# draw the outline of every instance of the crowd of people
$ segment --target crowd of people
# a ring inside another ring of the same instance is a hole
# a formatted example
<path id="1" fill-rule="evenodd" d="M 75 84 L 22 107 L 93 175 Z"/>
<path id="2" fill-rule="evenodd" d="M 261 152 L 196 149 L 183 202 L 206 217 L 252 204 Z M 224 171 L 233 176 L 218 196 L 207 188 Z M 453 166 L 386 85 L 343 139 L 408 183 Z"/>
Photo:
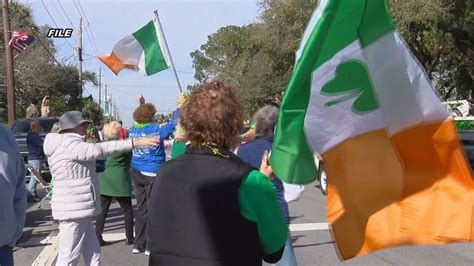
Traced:
<path id="1" fill-rule="evenodd" d="M 28 148 L 28 164 L 39 172 L 42 162 L 46 157 L 54 182 L 51 203 L 52 215 L 59 228 L 59 252 L 56 265 L 77 265 L 81 255 L 87 265 L 100 265 L 100 247 L 110 244 L 102 236 L 108 212 L 113 200 L 117 201 L 124 216 L 126 245 L 132 245 L 132 254 L 143 253 L 149 257 L 149 265 L 262 265 L 262 261 L 276 265 L 297 265 L 288 227 L 290 218 L 284 185 L 273 173 L 268 161 L 272 145 L 274 129 L 278 115 L 278 102 L 270 102 L 255 113 L 250 131 L 243 132 L 244 110 L 233 88 L 219 81 L 213 81 L 194 88 L 187 96 L 181 94 L 177 103 L 177 108 L 169 122 L 160 125 L 155 122 L 156 108 L 141 97 L 138 106 L 133 113 L 134 124 L 129 133 L 125 134 L 122 124 L 116 121 L 104 125 L 97 143 L 86 142 L 87 129 L 92 122 L 85 119 L 79 111 L 66 112 L 59 119 L 57 132 L 47 134 L 44 140 L 39 134 L 40 126 L 37 121 L 32 120 L 27 138 Z M 0 265 L 13 265 L 12 249 L 21 235 L 25 218 L 26 200 L 37 201 L 36 180 L 32 177 L 26 187 L 24 165 L 14 139 L 8 129 L 0 126 L 0 213 Z M 164 140 L 174 137 L 171 160 L 167 160 Z M 96 160 L 106 160 L 102 168 L 97 167 Z M 132 207 L 132 197 L 136 198 L 136 211 Z"/>

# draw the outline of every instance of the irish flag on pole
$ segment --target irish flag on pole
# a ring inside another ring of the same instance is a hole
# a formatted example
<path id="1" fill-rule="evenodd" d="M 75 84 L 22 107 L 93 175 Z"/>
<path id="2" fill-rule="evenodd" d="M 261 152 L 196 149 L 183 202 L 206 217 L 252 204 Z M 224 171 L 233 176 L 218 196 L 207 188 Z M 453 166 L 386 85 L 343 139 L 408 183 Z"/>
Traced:
<path id="1" fill-rule="evenodd" d="M 166 69 L 171 66 L 170 55 L 166 52 L 168 51 L 165 46 L 164 36 L 157 23 L 156 18 L 132 34 L 123 38 L 117 43 L 115 45 L 110 55 L 102 55 L 97 57 L 112 71 L 117 75 L 123 68 L 141 72 L 148 76 Z"/>
<path id="2" fill-rule="evenodd" d="M 272 151 L 271 164 L 277 176 L 289 183 L 306 183 L 312 181 L 316 173 L 312 153 L 321 153 L 328 175 L 327 215 L 338 252 L 344 260 L 389 246 L 474 241 L 474 183 L 451 118 L 439 100 L 424 72 L 395 28 L 383 0 L 321 0 L 310 22 L 297 55 L 296 64 L 282 103 Z"/>

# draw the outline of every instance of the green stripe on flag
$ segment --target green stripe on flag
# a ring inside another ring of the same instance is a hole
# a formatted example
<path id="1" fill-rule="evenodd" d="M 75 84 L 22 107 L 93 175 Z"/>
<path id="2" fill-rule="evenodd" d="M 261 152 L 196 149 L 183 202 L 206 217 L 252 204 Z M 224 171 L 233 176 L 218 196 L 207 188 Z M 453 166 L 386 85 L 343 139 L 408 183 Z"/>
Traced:
<path id="1" fill-rule="evenodd" d="M 365 12 L 364 10 L 364 16 L 360 24 L 358 33 L 360 38 L 361 45 L 363 48 L 366 47 L 387 34 L 396 30 L 395 26 L 388 11 L 385 0 L 370 0 L 366 2 Z"/>
<path id="2" fill-rule="evenodd" d="M 153 20 L 147 24 L 136 32 L 132 34 L 140 44 L 144 50 L 145 56 L 145 69 L 147 75 L 151 75 L 168 68 L 167 64 L 157 38 L 157 34 L 155 26 Z"/>
<path id="3" fill-rule="evenodd" d="M 302 44 L 303 49 L 297 61 L 285 93 L 280 110 L 280 113 L 275 131 L 275 136 L 270 161 L 275 174 L 285 182 L 299 184 L 305 184 L 314 180 L 317 174 L 314 162 L 313 152 L 308 145 L 304 129 L 304 122 L 311 91 L 312 73 L 319 67 L 331 59 L 336 54 L 355 41 L 361 38 L 363 44 L 368 45 L 394 29 L 393 24 L 386 10 L 384 0 L 328 0 L 326 5 L 318 8 L 324 8 L 319 19 L 314 25 L 314 29 L 306 29 L 311 32 L 304 45 Z"/>

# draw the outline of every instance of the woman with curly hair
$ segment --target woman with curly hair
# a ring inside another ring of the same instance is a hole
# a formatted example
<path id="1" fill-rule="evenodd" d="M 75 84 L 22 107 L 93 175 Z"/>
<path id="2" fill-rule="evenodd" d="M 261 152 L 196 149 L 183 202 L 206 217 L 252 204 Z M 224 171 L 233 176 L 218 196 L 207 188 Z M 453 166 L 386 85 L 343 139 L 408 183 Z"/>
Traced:
<path id="1" fill-rule="evenodd" d="M 148 221 L 149 225 L 150 256 L 149 265 L 262 265 L 262 259 L 270 263 L 276 263 L 281 257 L 287 237 L 287 227 L 280 213 L 275 197 L 275 189 L 270 180 L 272 169 L 267 163 L 268 153 L 263 154 L 259 171 L 241 160 L 230 151 L 242 127 L 243 107 L 238 101 L 233 88 L 229 87 L 218 81 L 214 81 L 193 90 L 183 107 L 180 122 L 184 130 L 185 137 L 190 143 L 183 154 L 161 166 L 151 191 Z"/>
<path id="2" fill-rule="evenodd" d="M 137 209 L 135 217 L 135 241 L 132 253 L 137 254 L 143 252 L 149 256 L 148 246 L 146 241 L 147 231 L 147 226 L 146 222 L 148 198 L 150 188 L 153 180 L 156 176 L 159 169 L 166 159 L 165 149 L 163 140 L 171 136 L 174 132 L 179 114 L 179 106 L 182 101 L 183 95 L 180 95 L 177 109 L 173 114 L 171 121 L 165 124 L 160 125 L 154 122 L 156 110 L 152 103 L 145 103 L 143 96 L 139 100 L 140 106 L 134 111 L 133 116 L 135 122 L 130 132 L 130 137 L 134 138 L 146 136 L 159 136 L 160 140 L 158 147 L 140 147 L 133 149 L 133 153 L 131 163 L 131 175 L 135 194 L 137 202 Z"/>

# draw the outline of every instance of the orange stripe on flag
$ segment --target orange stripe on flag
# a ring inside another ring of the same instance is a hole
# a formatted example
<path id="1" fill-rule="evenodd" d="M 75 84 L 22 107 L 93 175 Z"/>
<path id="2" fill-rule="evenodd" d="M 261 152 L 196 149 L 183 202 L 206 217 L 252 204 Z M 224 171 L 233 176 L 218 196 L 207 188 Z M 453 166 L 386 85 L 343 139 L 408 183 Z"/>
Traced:
<path id="1" fill-rule="evenodd" d="M 136 67 L 137 66 L 125 64 L 113 53 L 109 55 L 101 55 L 96 57 L 105 64 L 113 73 L 117 75 L 123 68 L 135 69 Z"/>
<path id="2" fill-rule="evenodd" d="M 390 246 L 396 246 L 408 244 L 435 244 L 474 241 L 474 183 L 452 121 L 447 121 L 411 128 L 396 134 L 390 138 L 384 129 L 363 134 L 347 140 L 323 154 L 329 182 L 327 213 L 340 256 L 345 259 Z"/>

